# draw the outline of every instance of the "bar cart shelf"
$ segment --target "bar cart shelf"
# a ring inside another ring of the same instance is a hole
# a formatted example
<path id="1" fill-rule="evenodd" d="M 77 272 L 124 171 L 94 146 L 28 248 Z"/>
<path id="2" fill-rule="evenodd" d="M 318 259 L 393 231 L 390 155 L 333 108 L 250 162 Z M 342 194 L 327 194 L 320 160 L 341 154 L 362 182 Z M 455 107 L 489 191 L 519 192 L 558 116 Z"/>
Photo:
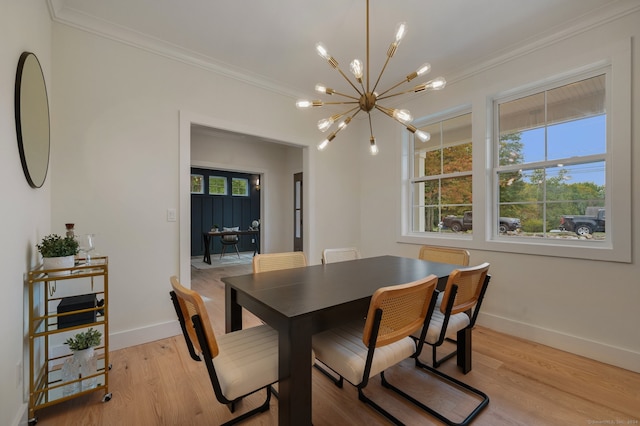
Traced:
<path id="1" fill-rule="evenodd" d="M 28 272 L 29 312 L 29 426 L 37 424 L 36 410 L 93 392 L 104 391 L 103 402 L 109 401 L 112 396 L 108 389 L 108 377 L 111 366 L 109 362 L 108 299 L 108 256 L 91 257 L 90 263 L 83 259 L 77 259 L 73 267 L 45 270 L 41 265 Z M 62 373 L 74 357 L 73 353 L 64 343 L 66 339 L 91 328 L 102 332 L 102 343 L 94 348 L 96 363 L 95 371 L 70 377 Z"/>

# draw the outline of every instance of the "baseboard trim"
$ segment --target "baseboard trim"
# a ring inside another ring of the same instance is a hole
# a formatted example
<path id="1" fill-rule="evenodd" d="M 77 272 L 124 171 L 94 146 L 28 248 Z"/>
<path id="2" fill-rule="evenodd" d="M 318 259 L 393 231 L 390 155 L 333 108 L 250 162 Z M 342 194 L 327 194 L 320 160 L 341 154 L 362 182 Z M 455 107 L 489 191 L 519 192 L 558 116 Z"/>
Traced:
<path id="1" fill-rule="evenodd" d="M 118 332 L 109 334 L 109 350 L 112 351 L 142 344 L 178 335 L 182 333 L 178 320 L 173 320 L 168 322 L 156 324 L 144 327 Z"/>
<path id="2" fill-rule="evenodd" d="M 612 346 L 571 335 L 502 317 L 495 315 L 480 312 L 478 318 L 478 324 L 496 331 L 515 336 L 571 353 L 632 371 L 640 373 L 640 353 L 626 349 Z"/>

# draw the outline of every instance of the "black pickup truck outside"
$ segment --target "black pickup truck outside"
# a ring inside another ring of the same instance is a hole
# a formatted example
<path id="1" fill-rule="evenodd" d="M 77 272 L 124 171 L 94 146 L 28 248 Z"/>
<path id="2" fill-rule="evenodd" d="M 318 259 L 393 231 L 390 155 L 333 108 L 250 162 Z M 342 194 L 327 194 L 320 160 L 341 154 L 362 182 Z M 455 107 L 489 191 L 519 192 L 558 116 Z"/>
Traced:
<path id="1" fill-rule="evenodd" d="M 472 229 L 472 211 L 465 211 L 462 217 L 458 216 L 447 216 L 442 218 L 442 225 L 449 228 L 455 232 L 466 231 Z M 499 233 L 505 233 L 509 231 L 515 231 L 521 227 L 520 218 L 499 217 Z"/>
<path id="2" fill-rule="evenodd" d="M 588 208 L 586 215 L 562 215 L 560 221 L 560 229 L 574 232 L 580 236 L 584 236 L 592 234 L 595 232 L 605 232 L 605 209 L 599 207 L 594 215 Z"/>

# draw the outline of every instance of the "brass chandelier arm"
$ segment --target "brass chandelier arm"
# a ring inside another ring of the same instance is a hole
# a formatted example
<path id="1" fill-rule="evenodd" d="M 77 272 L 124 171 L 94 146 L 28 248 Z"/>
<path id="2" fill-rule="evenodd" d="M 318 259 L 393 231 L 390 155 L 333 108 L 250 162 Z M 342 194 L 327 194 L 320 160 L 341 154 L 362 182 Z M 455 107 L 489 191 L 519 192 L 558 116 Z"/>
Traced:
<path id="1" fill-rule="evenodd" d="M 336 66 L 335 68 L 344 78 L 356 91 L 360 96 L 362 96 L 362 92 L 358 89 L 356 85 L 354 85 L 350 78 L 343 72 L 339 66 Z"/>
<path id="2" fill-rule="evenodd" d="M 334 102 L 322 102 L 324 103 L 320 106 L 327 105 L 344 105 L 353 104 L 357 104 L 360 102 L 356 101 L 347 101 L 341 102 L 338 101 Z M 357 98 L 352 98 L 355 99 Z"/>
<path id="3" fill-rule="evenodd" d="M 393 115 L 392 111 L 387 108 L 384 107 L 379 105 L 375 105 L 375 108 L 382 112 L 393 119 L 394 120 L 398 122 L 404 126 L 407 127 L 407 123 L 404 122 L 400 120 Z"/>
<path id="4" fill-rule="evenodd" d="M 374 93 L 384 72 L 391 58 L 391 56 L 387 56 L 387 58 L 380 73 L 372 90 Z M 392 90 L 390 89 L 386 91 L 389 92 L 387 91 Z"/>
<path id="5" fill-rule="evenodd" d="M 403 80 L 392 86 L 378 95 L 378 99 L 384 99 L 402 94 L 408 93 L 412 91 L 414 91 L 415 88 L 408 90 L 409 91 L 400 92 L 386 96 L 383 95 L 385 95 L 389 92 L 398 87 L 410 81 L 408 78 L 403 79 Z"/>
<path id="6" fill-rule="evenodd" d="M 341 96 L 359 101 L 359 97 L 357 97 L 350 95 L 344 94 L 340 92 L 334 91 L 333 90 L 331 94 L 335 94 Z"/>
<path id="7" fill-rule="evenodd" d="M 378 97 L 378 99 L 388 99 L 397 96 L 413 92 L 417 93 L 418 92 L 422 90 L 416 90 L 416 87 L 415 87 L 411 89 L 399 92 L 394 93 L 389 95 L 383 96 L 384 94 L 403 83 L 404 83 L 404 81 L 391 88 Z"/>

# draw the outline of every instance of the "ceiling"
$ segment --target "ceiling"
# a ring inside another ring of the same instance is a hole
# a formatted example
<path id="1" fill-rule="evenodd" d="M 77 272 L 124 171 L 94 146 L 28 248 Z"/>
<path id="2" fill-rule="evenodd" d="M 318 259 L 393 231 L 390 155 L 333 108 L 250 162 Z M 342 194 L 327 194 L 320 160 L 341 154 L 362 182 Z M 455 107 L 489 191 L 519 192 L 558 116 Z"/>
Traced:
<path id="1" fill-rule="evenodd" d="M 366 62 L 366 0 L 48 0 L 51 13 L 55 21 L 99 34 L 242 79 L 296 97 L 314 97 L 314 85 L 319 82 L 350 95 L 352 90 L 337 72 L 315 53 L 315 44 L 321 41 L 349 76 L 349 64 L 354 57 Z M 610 18 L 638 5 L 636 0 L 370 0 L 370 46 L 371 80 L 375 81 L 381 68 L 398 22 L 407 22 L 408 32 L 388 66 L 378 88 L 385 89 L 398 82 L 424 62 L 432 64 L 431 78 L 442 75 L 450 82 L 509 52 L 545 42 L 552 34 L 578 30 Z M 411 85 L 427 81 L 416 79 Z"/>

